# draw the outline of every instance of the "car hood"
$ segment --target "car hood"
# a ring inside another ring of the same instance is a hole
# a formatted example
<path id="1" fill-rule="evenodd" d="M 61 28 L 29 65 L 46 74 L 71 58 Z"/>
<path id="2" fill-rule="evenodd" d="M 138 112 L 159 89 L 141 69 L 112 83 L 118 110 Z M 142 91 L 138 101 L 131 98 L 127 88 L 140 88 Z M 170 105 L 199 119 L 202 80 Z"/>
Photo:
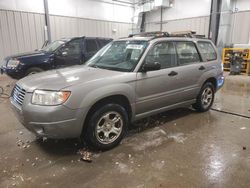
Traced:
<path id="1" fill-rule="evenodd" d="M 51 90 L 60 90 L 64 89 L 73 85 L 94 82 L 99 80 L 108 79 L 114 79 L 114 77 L 120 76 L 127 73 L 115 71 L 108 70 L 104 69 L 94 68 L 86 66 L 81 65 L 79 66 L 75 66 L 67 68 L 60 69 L 48 71 L 29 76 L 26 77 L 18 81 L 17 84 L 28 92 L 32 92 L 36 89 Z"/>
<path id="2" fill-rule="evenodd" d="M 31 51 L 33 52 L 29 52 L 21 53 L 9 56 L 5 58 L 6 60 L 13 59 L 21 59 L 33 57 L 40 56 L 42 56 L 46 54 L 44 51 Z"/>

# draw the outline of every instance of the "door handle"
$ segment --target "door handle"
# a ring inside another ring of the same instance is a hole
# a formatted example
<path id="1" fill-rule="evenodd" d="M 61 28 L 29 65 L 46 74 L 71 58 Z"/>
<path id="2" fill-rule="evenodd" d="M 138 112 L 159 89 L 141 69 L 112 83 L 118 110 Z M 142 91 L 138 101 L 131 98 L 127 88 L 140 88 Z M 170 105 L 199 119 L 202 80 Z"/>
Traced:
<path id="1" fill-rule="evenodd" d="M 172 71 L 167 75 L 170 76 L 174 76 L 178 74 L 177 72 L 173 71 Z"/>
<path id="2" fill-rule="evenodd" d="M 205 67 L 204 66 L 200 66 L 199 69 L 200 70 L 205 70 Z"/>

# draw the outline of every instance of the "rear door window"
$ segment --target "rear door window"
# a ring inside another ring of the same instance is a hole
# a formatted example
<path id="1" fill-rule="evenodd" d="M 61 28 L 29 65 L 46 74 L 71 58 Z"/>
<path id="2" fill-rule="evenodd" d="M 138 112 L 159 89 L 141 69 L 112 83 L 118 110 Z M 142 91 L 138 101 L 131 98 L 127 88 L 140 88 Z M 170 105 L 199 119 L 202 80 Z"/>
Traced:
<path id="1" fill-rule="evenodd" d="M 190 64 L 200 62 L 200 57 L 195 45 L 193 42 L 179 41 L 181 42 L 176 42 L 176 48 L 178 57 L 178 61 L 180 65 Z"/>
<path id="2" fill-rule="evenodd" d="M 86 39 L 86 49 L 87 53 L 91 53 L 99 51 L 98 50 L 98 48 L 97 43 L 95 39 Z"/>
<path id="3" fill-rule="evenodd" d="M 199 41 L 198 43 L 198 47 L 201 54 L 205 61 L 210 61 L 215 60 L 217 59 L 217 55 L 215 50 L 213 46 L 210 42 L 203 41 Z"/>

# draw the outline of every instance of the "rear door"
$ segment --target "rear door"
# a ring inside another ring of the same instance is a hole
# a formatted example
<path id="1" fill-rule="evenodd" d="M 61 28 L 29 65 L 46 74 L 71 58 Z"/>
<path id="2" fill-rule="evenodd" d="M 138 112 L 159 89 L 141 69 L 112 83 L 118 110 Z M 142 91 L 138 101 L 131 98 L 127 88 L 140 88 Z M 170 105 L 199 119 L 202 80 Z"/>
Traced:
<path id="1" fill-rule="evenodd" d="M 84 44 L 85 44 L 84 47 L 85 47 L 84 50 L 84 58 L 85 62 L 91 58 L 98 50 L 99 49 L 97 41 L 95 38 L 86 38 Z"/>
<path id="2" fill-rule="evenodd" d="M 198 51 L 195 43 L 191 41 L 176 41 L 175 44 L 177 55 L 178 65 L 179 65 L 177 70 L 178 74 L 178 81 L 176 84 L 178 85 L 179 91 L 177 96 L 179 102 L 195 99 L 198 94 L 200 90 L 199 81 L 201 77 L 206 70 L 206 69 L 203 62 L 202 63 L 201 57 Z"/>

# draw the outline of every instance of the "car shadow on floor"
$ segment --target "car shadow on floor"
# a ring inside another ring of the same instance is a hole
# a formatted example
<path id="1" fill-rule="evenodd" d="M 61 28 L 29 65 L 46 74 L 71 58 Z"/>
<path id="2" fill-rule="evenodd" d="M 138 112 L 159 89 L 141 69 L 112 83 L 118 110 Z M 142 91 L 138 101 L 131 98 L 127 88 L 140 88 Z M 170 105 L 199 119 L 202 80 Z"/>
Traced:
<path id="1" fill-rule="evenodd" d="M 139 133 L 155 127 L 158 127 L 167 123 L 175 120 L 189 115 L 196 112 L 190 108 L 179 108 L 181 109 L 176 109 L 145 118 L 136 122 L 131 125 L 128 131 L 127 137 L 130 137 L 135 136 Z M 48 139 L 44 140 L 40 139 L 35 140 L 35 144 L 45 151 L 47 153 L 51 155 L 65 156 L 66 155 L 75 155 L 79 149 L 80 149 L 84 148 L 89 149 L 87 145 L 81 142 L 80 139 Z M 93 151 L 92 149 L 92 152 L 99 152 L 97 151 Z"/>

